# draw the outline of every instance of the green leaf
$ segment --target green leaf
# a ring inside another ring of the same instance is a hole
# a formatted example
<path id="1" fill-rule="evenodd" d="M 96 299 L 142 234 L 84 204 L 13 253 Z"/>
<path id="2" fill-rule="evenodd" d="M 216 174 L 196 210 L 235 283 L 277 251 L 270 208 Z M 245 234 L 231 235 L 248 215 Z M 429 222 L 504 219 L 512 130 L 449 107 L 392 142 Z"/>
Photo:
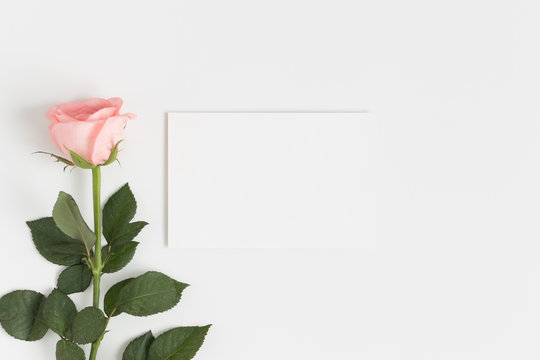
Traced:
<path id="1" fill-rule="evenodd" d="M 145 222 L 140 222 L 130 223 L 136 213 L 137 205 L 135 198 L 127 183 L 110 197 L 103 208 L 103 233 L 106 239 L 109 244 L 118 244 L 130 241 L 148 224 Z"/>
<path id="2" fill-rule="evenodd" d="M 119 245 L 109 245 L 102 248 L 102 257 L 104 260 L 104 266 L 102 271 L 105 273 L 112 273 L 116 272 L 120 270 L 128 264 L 133 258 L 137 247 L 139 243 L 134 241 L 130 241 L 130 242 Z"/>
<path id="3" fill-rule="evenodd" d="M 112 314 L 117 315 L 122 314 L 117 308 L 119 295 L 122 288 L 126 286 L 126 285 L 135 278 L 128 278 L 113 285 L 107 292 L 104 299 L 104 311 L 108 316 L 112 316 Z"/>
<path id="4" fill-rule="evenodd" d="M 134 239 L 139 233 L 148 223 L 144 221 L 137 221 L 121 226 L 115 236 L 112 242 L 108 241 L 110 244 L 118 245 L 126 243 Z"/>
<path id="5" fill-rule="evenodd" d="M 65 148 L 69 151 L 74 164 L 78 167 L 85 169 L 92 169 L 96 167 L 96 166 L 92 164 L 82 157 L 82 156 L 67 148 Z"/>
<path id="6" fill-rule="evenodd" d="M 182 292 L 188 285 L 179 282 L 161 273 L 152 271 L 144 274 L 130 281 L 120 289 L 114 306 L 118 312 L 115 311 L 113 316 L 123 312 L 136 316 L 146 316 L 151 315 L 168 310 L 175 306 L 180 300 Z"/>
<path id="7" fill-rule="evenodd" d="M 83 244 L 78 241 L 71 238 L 64 234 L 56 225 L 52 217 L 49 217 L 27 222 L 32 234 L 33 241 L 39 253 L 49 261 L 56 264 L 69 266 L 81 263 L 82 257 L 86 254 L 86 250 Z"/>
<path id="8" fill-rule="evenodd" d="M 46 325 L 36 319 L 40 305 L 45 297 L 40 293 L 29 290 L 17 290 L 3 296 L 0 300 L 0 322 L 5 331 L 10 335 L 18 339 L 28 341 L 34 341 L 43 338 L 48 329 Z"/>
<path id="9" fill-rule="evenodd" d="M 83 243 L 88 251 L 94 246 L 96 239 L 95 235 L 85 222 L 75 201 L 69 194 L 61 191 L 55 204 L 53 210 L 53 218 L 58 228 L 67 235 L 72 238 L 78 240 Z"/>
<path id="10" fill-rule="evenodd" d="M 74 343 L 68 340 L 58 340 L 56 347 L 56 360 L 85 360 L 85 354 L 83 350 L 78 346 Z"/>
<path id="11" fill-rule="evenodd" d="M 84 291 L 88 288 L 91 282 L 93 276 L 92 272 L 86 264 L 77 264 L 69 267 L 62 271 L 62 272 L 59 276 L 57 283 L 57 288 L 65 294 L 70 294 Z"/>
<path id="12" fill-rule="evenodd" d="M 154 337 L 151 331 L 149 331 L 141 336 L 136 338 L 129 343 L 125 350 L 123 354 L 122 360 L 147 360 L 147 356 L 150 346 L 154 340 Z"/>
<path id="13" fill-rule="evenodd" d="M 189 360 L 194 357 L 202 345 L 211 324 L 203 327 L 179 327 L 170 330 L 157 337 L 150 347 L 147 360 Z"/>
<path id="14" fill-rule="evenodd" d="M 43 301 L 38 317 L 42 321 L 53 331 L 61 336 L 65 336 L 77 312 L 75 305 L 69 297 L 57 289 L 54 289 L 50 295 Z"/>
<path id="15" fill-rule="evenodd" d="M 93 307 L 87 307 L 77 314 L 74 318 L 71 327 L 72 332 L 71 333 L 73 341 L 79 344 L 86 344 L 94 342 L 101 336 L 107 325 L 107 319 L 101 310 Z"/>
<path id="16" fill-rule="evenodd" d="M 137 203 L 128 183 L 123 186 L 108 199 L 103 209 L 103 231 L 106 237 L 113 238 L 116 228 L 120 225 L 129 223 L 135 215 L 137 207 Z"/>
<path id="17" fill-rule="evenodd" d="M 119 148 L 119 144 L 124 140 L 119 140 L 121 141 L 117 142 L 115 146 L 111 152 L 109 159 L 104 163 L 101 165 L 105 166 L 108 165 L 112 163 L 116 160 Z"/>

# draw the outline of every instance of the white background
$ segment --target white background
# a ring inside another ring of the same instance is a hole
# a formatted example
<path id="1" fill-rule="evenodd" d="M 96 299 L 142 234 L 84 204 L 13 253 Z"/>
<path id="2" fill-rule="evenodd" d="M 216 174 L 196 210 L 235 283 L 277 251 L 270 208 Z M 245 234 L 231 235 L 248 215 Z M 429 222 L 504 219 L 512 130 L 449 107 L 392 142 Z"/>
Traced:
<path id="1" fill-rule="evenodd" d="M 42 260 L 33 247 L 25 221 L 49 214 L 59 189 L 72 193 L 90 218 L 90 174 L 77 170 L 64 175 L 59 166 L 38 155 L 29 155 L 36 150 L 55 151 L 47 134 L 46 109 L 53 104 L 93 96 L 122 96 L 127 110 L 140 116 L 129 124 L 121 166 L 104 169 L 104 194 L 109 194 L 128 179 L 141 206 L 136 219 L 151 222 L 139 238 L 141 245 L 134 261 L 123 272 L 105 277 L 104 289 L 119 280 L 154 268 L 190 284 L 179 307 L 160 315 L 142 319 L 125 316 L 115 318 L 103 343 L 101 359 L 118 359 L 128 340 L 151 328 L 156 333 L 177 325 L 215 323 L 197 360 L 284 360 L 313 359 L 425 360 L 536 359 L 540 356 L 540 236 L 539 225 L 540 141 L 539 114 L 540 54 L 538 44 L 540 6 L 536 0 L 509 1 L 349 0 L 246 0 L 92 1 L 4 1 L 0 6 L 0 151 L 2 155 L 2 227 L 0 267 L 2 292 L 25 287 L 49 293 L 60 269 Z M 166 111 L 362 110 L 367 108 L 378 116 L 381 142 L 378 249 L 353 251 L 319 250 L 203 250 L 177 251 L 165 248 L 165 171 L 166 167 L 165 116 Z M 0 335 L 2 359 L 52 359 L 55 336 L 48 334 L 45 341 L 28 344 Z M 90 293 L 75 297 L 79 306 L 90 304 Z"/>

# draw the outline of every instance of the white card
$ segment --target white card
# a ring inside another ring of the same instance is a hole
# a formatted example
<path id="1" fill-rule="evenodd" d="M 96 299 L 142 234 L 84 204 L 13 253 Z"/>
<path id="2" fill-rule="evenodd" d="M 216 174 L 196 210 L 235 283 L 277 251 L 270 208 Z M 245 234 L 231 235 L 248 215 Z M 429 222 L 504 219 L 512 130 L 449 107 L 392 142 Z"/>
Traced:
<path id="1" fill-rule="evenodd" d="M 188 113 L 168 113 L 168 245 L 175 248 L 374 248 L 376 239 L 376 179 L 377 137 L 376 125 L 371 115 L 366 113 Z"/>

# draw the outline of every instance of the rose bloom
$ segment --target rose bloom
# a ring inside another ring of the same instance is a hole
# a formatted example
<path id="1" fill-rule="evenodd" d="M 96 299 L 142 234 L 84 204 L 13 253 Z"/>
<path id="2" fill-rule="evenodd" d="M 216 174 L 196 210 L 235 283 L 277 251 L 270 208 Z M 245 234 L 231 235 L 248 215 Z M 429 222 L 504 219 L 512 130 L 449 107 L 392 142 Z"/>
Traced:
<path id="1" fill-rule="evenodd" d="M 137 116 L 130 113 L 120 114 L 120 108 L 122 104 L 122 98 L 111 98 L 107 99 L 97 98 L 90 98 L 80 102 L 71 102 L 51 107 L 46 113 L 46 117 L 50 120 L 49 131 L 51 138 L 60 151 L 71 161 L 70 150 L 80 155 L 93 165 L 100 165 L 107 161 L 116 144 L 124 138 L 124 129 L 128 120 L 133 119 Z"/>

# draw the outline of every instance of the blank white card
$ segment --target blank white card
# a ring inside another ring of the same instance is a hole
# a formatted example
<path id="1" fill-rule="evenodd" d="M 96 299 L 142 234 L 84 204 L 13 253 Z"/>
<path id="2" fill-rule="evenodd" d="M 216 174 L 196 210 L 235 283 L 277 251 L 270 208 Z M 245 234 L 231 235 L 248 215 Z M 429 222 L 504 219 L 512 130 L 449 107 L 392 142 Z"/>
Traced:
<path id="1" fill-rule="evenodd" d="M 374 248 L 376 238 L 376 125 L 369 113 L 168 113 L 168 245 L 175 248 Z"/>

